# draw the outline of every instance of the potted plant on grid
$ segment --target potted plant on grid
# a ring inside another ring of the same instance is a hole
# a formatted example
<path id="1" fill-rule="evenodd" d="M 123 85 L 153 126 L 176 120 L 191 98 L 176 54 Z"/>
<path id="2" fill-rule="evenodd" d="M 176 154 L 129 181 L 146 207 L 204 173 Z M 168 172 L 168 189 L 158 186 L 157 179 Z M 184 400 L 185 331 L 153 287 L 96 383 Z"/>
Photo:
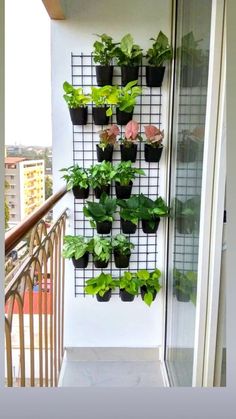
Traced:
<path id="1" fill-rule="evenodd" d="M 102 87 L 91 87 L 91 98 L 93 103 L 92 112 L 93 120 L 96 125 L 107 125 L 109 122 L 109 118 L 112 114 L 112 106 L 117 104 L 117 88 L 118 87 L 114 86 L 107 85 Z"/>
<path id="2" fill-rule="evenodd" d="M 87 170 L 79 167 L 78 165 L 74 165 L 76 166 L 71 166 L 67 168 L 63 168 L 59 170 L 65 173 L 62 177 L 62 178 L 66 180 L 67 186 L 67 191 L 72 190 L 75 198 L 78 199 L 84 199 L 88 198 L 89 194 L 89 176 Z"/>
<path id="3" fill-rule="evenodd" d="M 113 42 L 113 38 L 105 33 L 101 35 L 97 34 L 100 39 L 99 41 L 95 41 L 93 45 L 93 54 L 92 52 L 94 62 L 100 64 L 96 66 L 96 73 L 97 85 L 99 86 L 112 85 L 113 72 L 113 68 L 112 61 L 114 55 L 114 51 L 117 44 Z"/>
<path id="4" fill-rule="evenodd" d="M 126 234 L 134 234 L 136 231 L 138 225 L 140 213 L 139 212 L 139 206 L 140 208 L 139 200 L 139 196 L 137 195 L 132 195 L 131 197 L 125 200 L 121 199 L 117 199 L 117 204 L 120 208 L 120 212 L 121 228 L 123 233 Z"/>
<path id="5" fill-rule="evenodd" d="M 132 120 L 130 121 L 129 121 L 125 128 L 125 132 L 124 137 L 119 140 L 121 144 L 120 148 L 121 150 L 121 160 L 124 161 L 128 161 L 135 162 L 137 157 L 137 142 L 138 140 L 142 141 L 142 137 L 139 134 L 139 125 L 136 121 Z"/>
<path id="6" fill-rule="evenodd" d="M 142 222 L 142 228 L 144 233 L 149 234 L 153 234 L 157 231 L 160 221 L 160 217 L 165 217 L 169 215 L 169 210 L 166 204 L 163 199 L 159 196 L 155 201 L 141 194 L 139 196 L 139 216 Z"/>
<path id="7" fill-rule="evenodd" d="M 98 162 L 107 161 L 111 162 L 112 160 L 113 153 L 114 147 L 117 143 L 117 136 L 120 132 L 120 130 L 118 126 L 114 124 L 112 124 L 112 125 L 103 130 L 99 131 L 99 136 L 100 140 L 99 144 L 96 145 Z"/>
<path id="8" fill-rule="evenodd" d="M 119 282 L 119 293 L 121 300 L 126 302 L 130 302 L 134 300 L 135 295 L 137 296 L 139 291 L 140 283 L 138 277 L 134 274 L 130 272 L 124 272 L 124 274 L 120 277 Z"/>
<path id="9" fill-rule="evenodd" d="M 135 80 L 130 82 L 124 87 L 118 88 L 116 92 L 117 99 L 116 100 L 117 104 L 116 111 L 116 119 L 118 124 L 121 125 L 125 125 L 131 120 L 132 120 L 134 108 L 136 104 L 136 100 L 138 96 L 142 93 L 142 89 L 138 86 L 136 86 L 137 82 L 137 80 Z"/>
<path id="10" fill-rule="evenodd" d="M 112 245 L 114 254 L 115 266 L 118 268 L 127 268 L 129 265 L 130 258 L 131 254 L 131 250 L 135 247 L 133 243 L 129 241 L 127 237 L 122 234 L 118 234 L 113 238 L 112 243 Z"/>
<path id="11" fill-rule="evenodd" d="M 66 235 L 68 236 L 64 236 L 64 243 L 63 247 L 62 256 L 65 258 L 72 259 L 73 264 L 75 268 L 86 268 L 88 264 L 89 258 L 89 253 L 91 249 L 90 247 L 90 243 L 87 238 L 86 238 L 82 236 L 78 236 Z"/>
<path id="12" fill-rule="evenodd" d="M 114 280 L 110 274 L 106 274 L 102 272 L 101 274 L 96 277 L 86 280 L 85 293 L 91 295 L 96 295 L 97 300 L 100 302 L 106 302 L 110 300 L 112 290 L 116 288 L 117 282 L 118 281 Z"/>
<path id="13" fill-rule="evenodd" d="M 121 84 L 124 86 L 131 81 L 138 79 L 139 69 L 139 65 L 141 64 L 143 53 L 142 55 L 142 50 L 139 45 L 135 44 L 133 38 L 130 34 L 126 34 L 121 40 L 119 44 L 116 47 L 114 51 L 114 55 L 117 61 L 117 65 L 121 67 Z"/>
<path id="14" fill-rule="evenodd" d="M 115 173 L 115 171 L 111 163 L 104 160 L 103 162 L 93 165 L 88 169 L 89 177 L 89 181 L 91 186 L 94 190 L 95 194 L 95 196 L 98 200 L 100 198 L 102 193 L 105 192 L 108 196 L 110 192 L 110 186 L 111 182 L 114 177 Z"/>
<path id="15" fill-rule="evenodd" d="M 68 106 L 72 123 L 74 125 L 86 125 L 87 123 L 88 109 L 87 105 L 90 101 L 91 99 L 89 95 L 83 93 L 83 89 L 81 87 L 75 88 L 69 83 L 66 80 L 63 84 L 63 88 L 65 92 L 63 96 Z"/>
<path id="16" fill-rule="evenodd" d="M 208 58 L 201 48 L 199 48 L 199 44 L 203 39 L 196 40 L 192 31 L 182 37 L 181 46 L 177 50 L 178 57 L 181 63 L 180 85 L 183 87 L 194 87 L 198 86 L 202 78 L 203 70 L 204 66 L 207 62 Z"/>
<path id="17" fill-rule="evenodd" d="M 183 202 L 176 197 L 174 201 L 174 206 L 176 226 L 178 233 L 183 234 L 191 234 L 198 231 L 199 229 L 200 206 L 200 196 L 195 196 L 190 198 Z"/>
<path id="18" fill-rule="evenodd" d="M 132 166 L 132 162 L 130 161 L 122 161 L 113 167 L 115 172 L 114 176 L 116 193 L 117 198 L 122 199 L 127 199 L 130 197 L 132 189 L 133 184 L 132 180 L 135 179 L 136 175 L 144 175 L 145 177 L 145 172 L 141 169 L 136 168 Z"/>
<path id="19" fill-rule="evenodd" d="M 178 301 L 181 302 L 187 302 L 192 301 L 193 304 L 197 303 L 196 302 L 197 279 L 197 272 L 193 271 L 182 272 L 176 269 L 175 268 L 173 272 L 174 278 L 174 292 Z"/>
<path id="20" fill-rule="evenodd" d="M 173 56 L 173 52 L 172 48 L 169 43 L 168 37 L 161 31 L 160 31 L 156 38 L 151 38 L 150 40 L 154 41 L 151 48 L 149 48 L 147 52 L 146 57 L 148 61 L 148 65 L 146 67 L 146 83 L 148 87 L 161 87 L 164 78 L 165 68 L 164 63 L 171 60 Z"/>
<path id="21" fill-rule="evenodd" d="M 161 275 L 161 271 L 158 269 L 153 270 L 155 271 L 150 272 L 144 269 L 137 271 L 137 277 L 140 282 L 140 288 L 142 300 L 149 306 L 150 306 L 155 299 L 158 292 L 160 291 L 161 287 L 160 282 L 159 284 L 159 279 Z"/>
<path id="22" fill-rule="evenodd" d="M 94 259 L 94 264 L 96 268 L 98 268 L 102 269 L 107 267 L 109 262 L 112 250 L 112 246 L 111 239 L 110 237 L 106 237 L 94 236 L 90 243 L 91 251 L 93 255 Z"/>
<path id="23" fill-rule="evenodd" d="M 160 129 L 153 125 L 148 125 L 144 127 L 145 131 L 146 139 L 144 151 L 145 159 L 146 162 L 159 162 L 162 154 L 163 148 L 162 141 L 164 137 L 164 130 L 161 131 Z"/>
<path id="24" fill-rule="evenodd" d="M 108 234 L 111 232 L 112 224 L 116 210 L 117 203 L 115 199 L 108 197 L 104 192 L 101 197 L 99 202 L 93 202 L 87 201 L 87 205 L 83 206 L 83 212 L 85 217 L 89 218 L 91 227 L 95 228 L 97 229 L 97 233 L 102 234 Z"/>

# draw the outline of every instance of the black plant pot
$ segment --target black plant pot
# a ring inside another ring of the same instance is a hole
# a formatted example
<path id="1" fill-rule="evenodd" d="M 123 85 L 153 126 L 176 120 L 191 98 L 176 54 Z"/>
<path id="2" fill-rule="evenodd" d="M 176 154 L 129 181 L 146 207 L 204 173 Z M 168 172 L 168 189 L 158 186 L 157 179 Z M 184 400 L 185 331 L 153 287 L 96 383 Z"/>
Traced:
<path id="1" fill-rule="evenodd" d="M 138 80 L 139 68 L 139 66 L 122 66 L 121 69 L 121 82 L 122 86 L 124 86 L 131 81 Z"/>
<path id="2" fill-rule="evenodd" d="M 97 125 L 107 125 L 109 122 L 109 118 L 106 114 L 107 107 L 93 107 L 92 110 L 93 120 L 96 126 Z"/>
<path id="3" fill-rule="evenodd" d="M 72 189 L 74 196 L 77 199 L 84 199 L 88 198 L 89 194 L 89 187 L 87 188 L 82 188 L 78 186 L 74 186 Z"/>
<path id="4" fill-rule="evenodd" d="M 146 66 L 146 85 L 149 87 L 161 87 L 162 85 L 163 80 L 165 71 L 165 67 L 160 67 Z"/>
<path id="5" fill-rule="evenodd" d="M 198 150 L 198 144 L 194 141 L 189 138 L 187 139 L 182 141 L 178 143 L 177 150 L 177 159 L 179 162 L 188 163 L 194 162 L 197 160 Z"/>
<path id="6" fill-rule="evenodd" d="M 147 287 L 145 286 L 141 286 L 140 289 L 142 300 L 144 300 L 144 297 L 147 292 Z M 155 300 L 157 293 L 158 292 L 154 291 L 153 296 L 153 301 Z"/>
<path id="7" fill-rule="evenodd" d="M 179 290 L 176 290 L 176 297 L 178 301 L 183 302 L 188 302 L 190 301 L 190 297 L 189 293 L 185 293 Z"/>
<path id="8" fill-rule="evenodd" d="M 117 124 L 120 125 L 125 125 L 130 121 L 132 120 L 133 114 L 133 110 L 132 112 L 128 112 L 122 111 L 118 108 L 116 108 L 116 116 Z"/>
<path id="9" fill-rule="evenodd" d="M 96 66 L 96 73 L 97 85 L 99 86 L 112 85 L 113 71 L 113 66 L 108 66 L 110 65 L 105 66 L 101 65 L 97 65 L 99 66 Z"/>
<path id="10" fill-rule="evenodd" d="M 162 154 L 163 148 L 163 146 L 155 147 L 150 146 L 152 145 L 146 144 L 145 143 L 144 153 L 145 157 L 145 161 L 148 162 L 159 162 Z"/>
<path id="11" fill-rule="evenodd" d="M 124 289 L 120 289 L 120 292 L 119 292 L 121 300 L 126 302 L 130 302 L 133 301 L 135 296 L 129 293 Z"/>
<path id="12" fill-rule="evenodd" d="M 128 199 L 131 195 L 132 188 L 133 184 L 133 182 L 130 182 L 129 185 L 125 186 L 121 185 L 117 182 L 115 182 L 116 196 L 119 199 Z"/>
<path id="13" fill-rule="evenodd" d="M 78 108 L 69 108 L 70 115 L 71 119 L 73 125 L 86 125 L 87 123 L 88 112 L 88 108 L 86 107 L 82 107 Z"/>
<path id="14" fill-rule="evenodd" d="M 110 185 L 105 185 L 107 186 L 98 187 L 94 188 L 95 196 L 98 199 L 100 199 L 101 196 L 104 191 L 108 196 L 110 193 Z"/>
<path id="15" fill-rule="evenodd" d="M 111 231 L 112 226 L 112 222 L 110 221 L 104 221 L 102 222 L 96 222 L 97 233 L 100 234 L 109 234 Z"/>
<path id="16" fill-rule="evenodd" d="M 105 262 L 107 261 L 95 260 L 94 259 L 94 263 L 95 267 L 100 269 L 107 268 L 108 264 L 109 261 Z"/>
<path id="17" fill-rule="evenodd" d="M 137 226 L 138 225 L 133 224 L 131 221 L 125 220 L 121 218 L 121 224 L 122 232 L 125 234 L 134 234 L 136 232 Z"/>
<path id="18" fill-rule="evenodd" d="M 199 86 L 200 82 L 201 82 L 203 69 L 202 67 L 190 66 L 186 65 L 181 68 L 180 83 L 181 87 L 195 87 Z"/>
<path id="19" fill-rule="evenodd" d="M 102 298 L 99 294 L 96 294 L 97 301 L 102 302 L 106 302 L 110 300 L 111 296 L 111 290 L 108 290 L 103 296 Z"/>
<path id="20" fill-rule="evenodd" d="M 120 149 L 121 147 L 121 160 L 124 161 L 129 161 L 134 162 L 136 161 L 137 153 L 137 144 L 132 144 L 128 147 L 124 146 L 126 145 L 121 144 Z"/>
<path id="21" fill-rule="evenodd" d="M 72 261 L 75 268 L 86 268 L 88 264 L 89 258 L 89 252 L 86 252 L 82 257 L 78 259 L 72 258 Z"/>
<path id="22" fill-rule="evenodd" d="M 160 219 L 160 217 L 156 217 L 154 221 L 155 223 L 154 228 L 150 227 L 149 222 L 148 220 L 142 220 L 142 228 L 144 233 L 148 234 L 152 234 L 156 233 L 157 230 L 159 225 Z"/>
<path id="23" fill-rule="evenodd" d="M 130 265 L 129 264 L 131 253 L 128 255 L 124 255 L 119 253 L 115 251 L 114 250 L 114 255 L 115 263 L 116 267 L 121 269 L 126 268 Z"/>
<path id="24" fill-rule="evenodd" d="M 107 161 L 112 162 L 113 149 L 113 145 L 108 144 L 103 151 L 102 147 L 101 149 L 97 143 L 96 147 L 97 151 L 97 158 L 98 162 Z"/>

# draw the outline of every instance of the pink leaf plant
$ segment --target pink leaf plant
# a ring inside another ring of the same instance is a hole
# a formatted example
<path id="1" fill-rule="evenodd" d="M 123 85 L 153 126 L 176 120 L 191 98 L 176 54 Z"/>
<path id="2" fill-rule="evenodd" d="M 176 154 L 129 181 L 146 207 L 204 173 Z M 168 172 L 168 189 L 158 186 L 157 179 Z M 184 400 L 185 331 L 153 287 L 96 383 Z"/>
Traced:
<path id="1" fill-rule="evenodd" d="M 118 126 L 114 124 L 112 124 L 105 129 L 100 131 L 99 132 L 100 143 L 99 146 L 103 149 L 109 145 L 115 145 L 117 140 L 117 136 L 120 132 L 120 130 Z"/>
<path id="2" fill-rule="evenodd" d="M 142 138 L 139 133 L 139 125 L 136 121 L 132 120 L 128 122 L 125 128 L 125 134 L 123 140 L 122 138 L 122 143 L 126 146 L 130 146 L 133 144 L 137 143 L 138 140 L 142 140 Z"/>
<path id="3" fill-rule="evenodd" d="M 148 125 L 144 127 L 146 138 L 146 142 L 154 147 L 159 147 L 161 144 L 164 137 L 164 130 L 161 131 L 160 129 L 153 125 Z"/>

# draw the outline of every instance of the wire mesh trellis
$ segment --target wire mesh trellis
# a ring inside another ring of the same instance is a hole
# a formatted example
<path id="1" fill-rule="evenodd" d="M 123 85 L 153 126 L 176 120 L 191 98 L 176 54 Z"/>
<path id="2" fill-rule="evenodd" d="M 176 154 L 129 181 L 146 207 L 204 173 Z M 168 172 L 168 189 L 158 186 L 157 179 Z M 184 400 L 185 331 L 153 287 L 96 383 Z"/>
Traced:
<path id="1" fill-rule="evenodd" d="M 86 279 L 92 278 L 102 272 L 109 273 L 115 278 L 121 277 L 123 271 L 128 271 L 134 272 L 140 269 L 154 270 L 158 265 L 158 245 L 159 247 L 158 230 L 156 234 L 144 234 L 141 227 L 141 223 L 139 223 L 136 233 L 128 236 L 135 247 L 131 254 L 129 268 L 125 269 L 119 269 L 115 267 L 114 258 L 112 254 L 107 269 L 96 269 L 90 254 L 89 266 L 85 269 L 75 269 L 75 295 L 86 295 L 84 291 L 85 283 Z M 88 111 L 88 121 L 87 125 L 81 126 L 73 126 L 73 163 L 85 168 L 97 163 L 96 146 L 99 140 L 98 132 L 104 126 L 95 126 L 92 117 L 92 108 L 89 104 Z M 133 119 L 139 123 L 141 135 L 144 135 L 144 125 L 148 124 L 152 124 L 161 128 L 162 123 L 161 119 L 162 97 L 161 88 L 152 88 L 146 87 L 145 78 L 144 65 L 140 66 L 138 85 L 143 88 L 143 92 L 138 99 L 134 110 Z M 154 200 L 158 196 L 159 180 L 159 163 L 147 163 L 144 159 L 144 146 L 141 142 L 138 146 L 137 160 L 133 165 L 138 168 L 142 168 L 145 172 L 146 176 L 138 177 L 134 180 L 132 194 L 138 194 L 142 193 Z M 97 86 L 96 82 L 95 65 L 93 61 L 92 55 L 78 54 L 71 53 L 71 60 L 72 83 L 74 87 L 83 87 L 85 94 L 90 91 L 91 86 Z M 83 212 L 84 200 L 74 199 L 74 229 L 75 235 L 80 235 L 91 238 L 97 234 L 96 230 L 92 229 L 88 220 L 84 217 Z M 120 218 L 116 213 L 115 220 L 112 225 L 112 230 L 110 236 L 114 237 L 116 234 L 121 233 Z M 113 84 L 120 86 L 121 82 L 120 67 L 114 66 Z M 120 152 L 119 147 L 113 152 L 113 164 L 120 162 Z M 112 184 L 110 196 L 115 198 L 115 188 Z M 92 201 L 96 200 L 91 190 L 88 200 Z M 116 118 L 113 114 L 109 123 L 116 123 Z M 120 136 L 124 135 L 124 126 L 120 126 L 121 133 Z"/>

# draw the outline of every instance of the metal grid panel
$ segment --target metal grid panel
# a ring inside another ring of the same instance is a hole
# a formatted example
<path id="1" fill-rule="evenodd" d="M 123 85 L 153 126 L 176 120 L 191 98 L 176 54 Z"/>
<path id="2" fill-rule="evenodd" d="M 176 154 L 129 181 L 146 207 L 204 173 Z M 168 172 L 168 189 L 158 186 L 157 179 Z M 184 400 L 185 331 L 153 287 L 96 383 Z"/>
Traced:
<path id="1" fill-rule="evenodd" d="M 129 268 L 125 269 L 116 269 L 114 262 L 114 256 L 112 255 L 107 268 L 103 269 L 105 273 L 111 273 L 114 278 L 121 276 L 124 271 L 128 270 L 134 272 L 142 268 L 153 271 L 158 264 L 158 247 L 161 243 L 158 239 L 158 233 L 145 235 L 142 230 L 140 222 L 135 234 L 129 235 L 130 240 L 136 245 L 131 255 Z M 89 104 L 88 111 L 88 123 L 84 126 L 73 126 L 73 163 L 85 168 L 97 163 L 96 145 L 99 141 L 99 137 L 98 132 L 102 127 L 94 125 L 92 118 L 92 108 Z M 144 133 L 144 124 L 152 124 L 161 128 L 161 117 L 162 95 L 161 88 L 150 88 L 146 87 L 144 66 L 141 64 L 139 75 L 139 86 L 143 87 L 143 93 L 138 99 L 137 104 L 134 110 L 133 119 L 137 121 L 140 125 L 141 136 Z M 144 159 L 144 145 L 139 143 L 138 147 L 137 160 L 133 163 L 135 167 L 141 168 L 145 171 L 146 176 L 138 177 L 134 180 L 132 194 L 136 194 L 143 193 L 152 199 L 158 197 L 159 175 L 159 163 L 147 163 Z M 95 66 L 91 55 L 77 54 L 71 54 L 72 83 L 74 87 L 82 86 L 85 92 L 89 92 L 91 86 L 96 86 Z M 91 228 L 88 220 L 84 217 L 83 212 L 84 200 L 80 200 L 74 199 L 74 229 L 75 235 L 82 235 L 88 237 L 92 237 L 97 234 L 96 230 Z M 89 264 L 85 270 L 75 269 L 75 295 L 81 295 L 85 296 L 84 288 L 86 279 L 88 279 L 99 274 L 103 270 L 95 268 L 93 262 L 91 254 Z M 108 236 L 114 236 L 121 232 L 119 214 L 116 214 L 116 218 L 112 225 L 112 233 Z M 121 85 L 120 68 L 114 65 L 113 84 Z M 119 147 L 113 152 L 113 164 L 120 162 L 120 152 Z M 93 191 L 91 191 L 88 200 L 96 201 Z M 115 188 L 112 184 L 110 196 L 115 198 Z M 116 123 L 116 115 L 111 116 L 111 123 Z M 121 136 L 123 136 L 125 126 L 120 126 Z"/>

